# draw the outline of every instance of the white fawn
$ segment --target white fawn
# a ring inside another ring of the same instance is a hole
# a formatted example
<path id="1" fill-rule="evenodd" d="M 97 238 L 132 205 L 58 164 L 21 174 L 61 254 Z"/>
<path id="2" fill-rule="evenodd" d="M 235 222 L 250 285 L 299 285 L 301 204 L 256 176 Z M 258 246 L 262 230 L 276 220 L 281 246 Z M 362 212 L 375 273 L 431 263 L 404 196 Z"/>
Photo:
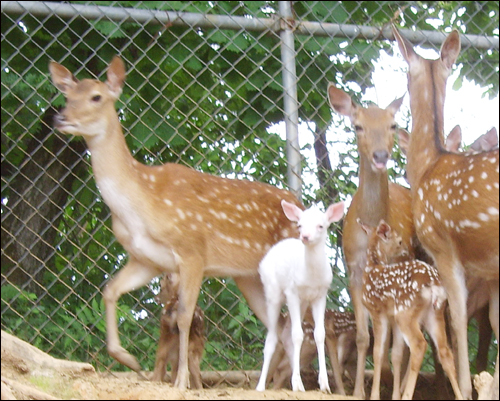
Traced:
<path id="1" fill-rule="evenodd" d="M 452 327 L 457 343 L 457 362 L 459 383 L 462 394 L 467 400 L 473 396 L 469 366 L 467 332 L 467 304 L 468 290 L 479 285 L 485 295 L 489 296 L 490 322 L 497 339 L 499 334 L 499 156 L 498 149 L 470 155 L 447 152 L 444 148 L 444 104 L 447 79 L 460 51 L 460 36 L 455 29 L 447 36 L 441 47 L 439 57 L 435 60 L 426 59 L 418 55 L 410 42 L 393 26 L 393 32 L 403 57 L 408 64 L 408 86 L 412 119 L 412 125 L 407 160 L 407 174 L 411 186 L 413 215 L 418 238 L 434 261 L 442 282 L 447 291 Z M 497 352 L 496 375 L 499 369 Z"/>
<path id="2" fill-rule="evenodd" d="M 417 243 L 411 209 L 411 195 L 409 189 L 388 181 L 387 164 L 394 145 L 396 126 L 394 118 L 402 103 L 403 98 L 395 99 L 385 110 L 373 105 L 367 108 L 357 105 L 350 96 L 330 83 L 328 87 L 328 95 L 331 106 L 337 113 L 349 117 L 355 130 L 359 157 L 359 185 L 344 219 L 342 244 L 345 261 L 349 276 L 349 292 L 353 305 L 357 328 L 357 344 L 358 362 L 353 397 L 362 398 L 366 397 L 364 388 L 366 356 L 370 342 L 368 314 L 362 302 L 362 277 L 366 262 L 366 254 L 368 238 L 357 222 L 360 218 L 365 224 L 376 226 L 381 219 L 388 222 L 400 233 L 407 248 L 413 253 Z M 385 372 L 391 373 L 387 362 Z M 388 351 L 389 344 L 385 344 L 385 350 Z"/>
<path id="3" fill-rule="evenodd" d="M 370 238 L 367 254 L 367 264 L 363 279 L 363 302 L 370 314 L 373 323 L 374 341 L 373 357 L 374 361 L 374 370 L 371 399 L 376 400 L 380 399 L 380 376 L 382 360 L 384 356 L 383 346 L 392 328 L 393 339 L 392 352 L 392 361 L 394 378 L 392 399 L 401 399 L 401 369 L 404 341 L 408 344 L 410 351 L 410 360 L 407 371 L 406 384 L 402 395 L 402 399 L 412 399 L 416 383 L 425 353 L 427 344 L 421 329 L 423 324 L 436 346 L 440 362 L 449 378 L 457 399 L 462 399 L 456 376 L 453 355 L 447 344 L 445 321 L 445 312 L 446 292 L 439 279 L 436 269 L 427 263 L 414 259 L 392 263 L 393 259 L 399 259 L 408 255 L 407 251 L 400 236 L 392 231 L 390 226 L 382 220 L 375 229 L 359 223 Z"/>
<path id="4" fill-rule="evenodd" d="M 179 277 L 177 273 L 167 273 L 160 282 L 160 292 L 157 298 L 159 302 L 163 305 L 162 314 L 160 321 L 160 335 L 156 357 L 155 368 L 152 377 L 152 381 L 162 381 L 165 376 L 167 363 L 171 365 L 171 380 L 173 384 L 177 376 L 179 356 L 179 332 L 177 324 L 178 307 L 179 307 L 178 293 Z M 203 389 L 201 376 L 200 365 L 203 354 L 205 342 L 204 323 L 204 314 L 200 307 L 196 305 L 191 324 L 189 336 L 188 356 L 188 364 L 190 375 L 191 388 Z"/>
<path id="5" fill-rule="evenodd" d="M 282 240 L 272 247 L 262 260 L 259 267 L 259 272 L 264 286 L 268 315 L 268 331 L 264 348 L 264 360 L 260 378 L 256 388 L 259 391 L 264 391 L 270 363 L 278 341 L 278 323 L 282 305 L 286 301 L 291 321 L 291 334 L 293 350 L 292 357 L 292 391 L 305 391 L 300 374 L 300 355 L 303 338 L 302 323 L 306 310 L 310 305 L 314 321 L 314 337 L 318 353 L 319 374 L 318 381 L 321 391 L 330 392 L 325 361 L 325 332 L 324 321 L 326 305 L 326 298 L 333 276 L 326 252 L 327 231 L 330 224 L 340 220 L 344 213 L 344 203 L 340 202 L 332 205 L 323 213 L 315 206 L 304 211 L 295 205 L 283 200 L 282 205 L 284 213 L 289 220 L 297 223 L 300 234 L 300 239 L 293 238 Z"/>
<path id="6" fill-rule="evenodd" d="M 332 367 L 337 393 L 345 396 L 345 392 L 342 379 L 342 374 L 346 370 L 354 377 L 353 373 L 356 369 L 355 346 L 356 324 L 353 312 L 343 312 L 330 309 L 326 309 L 325 314 L 325 345 Z M 291 321 L 287 312 L 284 316 L 286 322 L 280 335 L 280 340 L 283 344 L 281 352 L 275 351 L 271 365 L 269 369 L 268 376 L 272 376 L 274 390 L 284 386 L 286 380 L 290 380 L 292 374 L 291 357 L 286 354 L 284 350 L 292 350 L 291 327 Z M 317 351 L 316 344 L 314 340 L 314 325 L 311 314 L 307 312 L 302 325 L 304 336 L 300 356 L 301 372 L 305 369 L 310 368 L 312 363 L 317 356 Z M 274 361 L 275 357 L 279 360 Z"/>
<path id="7" fill-rule="evenodd" d="M 184 390 L 189 384 L 188 357 L 189 331 L 203 276 L 232 276 L 258 318 L 267 326 L 267 314 L 264 291 L 258 273 L 259 262 L 271 246 L 285 238 L 299 236 L 295 225 L 282 214 L 281 200 L 285 199 L 301 207 L 300 203 L 292 193 L 266 184 L 252 181 L 227 179 L 199 172 L 191 168 L 172 163 L 156 166 L 147 166 L 134 159 L 128 149 L 114 104 L 121 93 L 125 78 L 125 65 L 119 57 L 115 57 L 109 65 L 106 82 L 91 79 L 77 80 L 68 69 L 55 62 L 49 64 L 53 83 L 66 97 L 66 107 L 55 119 L 55 127 L 64 133 L 83 136 L 90 150 L 93 172 L 102 197 L 111 211 L 113 232 L 129 255 L 128 262 L 108 284 L 103 294 L 106 307 L 107 339 L 108 352 L 117 360 L 140 374 L 140 366 L 136 359 L 121 346 L 117 327 L 116 304 L 121 295 L 149 283 L 152 278 L 167 272 L 177 272 L 179 276 L 179 304 L 177 318 L 179 333 L 179 365 L 175 386 Z"/>

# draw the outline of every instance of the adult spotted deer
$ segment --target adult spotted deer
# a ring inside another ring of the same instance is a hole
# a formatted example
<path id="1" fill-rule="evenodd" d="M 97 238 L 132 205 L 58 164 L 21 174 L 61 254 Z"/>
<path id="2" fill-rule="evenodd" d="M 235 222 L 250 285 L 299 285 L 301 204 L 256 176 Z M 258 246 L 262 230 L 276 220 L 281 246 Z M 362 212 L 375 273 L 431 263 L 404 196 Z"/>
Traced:
<path id="1" fill-rule="evenodd" d="M 448 346 L 445 323 L 445 312 L 446 292 L 439 279 L 436 269 L 427 263 L 413 259 L 393 263 L 393 260 L 407 257 L 407 251 L 399 235 L 395 233 L 385 221 L 381 220 L 376 229 L 359 223 L 370 237 L 367 255 L 368 260 L 363 279 L 363 302 L 369 311 L 372 320 L 375 341 L 373 350 L 374 372 L 371 399 L 380 399 L 380 377 L 383 354 L 383 345 L 392 329 L 393 338 L 392 355 L 392 362 L 394 373 L 394 379 L 392 399 L 412 399 L 416 383 L 426 348 L 426 341 L 420 326 L 425 327 L 437 348 L 439 359 L 450 380 L 457 399 L 462 399 L 456 376 L 453 355 Z M 403 394 L 401 394 L 401 370 L 404 341 L 406 341 L 410 349 L 410 359 Z"/>
<path id="2" fill-rule="evenodd" d="M 499 149 L 470 155 L 451 153 L 444 149 L 443 114 L 447 79 L 460 51 L 460 39 L 458 31 L 454 30 L 446 38 L 441 47 L 439 59 L 429 60 L 418 55 L 410 42 L 393 26 L 393 31 L 403 57 L 409 65 L 408 80 L 412 118 L 412 126 L 407 158 L 407 174 L 411 186 L 413 215 L 417 234 L 422 244 L 432 257 L 448 295 L 452 327 L 457 339 L 458 355 L 458 375 L 461 392 L 465 398 L 471 399 L 472 391 L 468 355 L 467 328 L 467 290 L 480 280 L 483 293 L 489 294 L 490 318 L 491 325 L 498 340 L 499 263 Z M 498 375 L 498 354 L 495 374 Z"/>
<path id="3" fill-rule="evenodd" d="M 468 286 L 467 314 L 469 320 L 473 318 L 477 321 L 479 335 L 478 338 L 478 350 L 475 363 L 477 371 L 482 371 L 486 369 L 488 360 L 488 352 L 491 340 L 492 330 L 489 317 L 489 294 L 483 291 L 484 284 L 482 280 L 473 280 L 469 279 Z M 498 137 L 496 128 L 492 128 L 476 139 L 464 153 L 468 155 L 480 152 L 492 150 L 498 147 Z M 448 151 L 458 153 L 462 140 L 462 134 L 460 126 L 456 125 L 447 136 L 445 140 L 445 149 Z M 406 155 L 409 144 L 410 134 L 404 129 L 398 129 L 399 145 L 403 153 Z"/>
<path id="4" fill-rule="evenodd" d="M 203 276 L 232 276 L 257 317 L 267 325 L 265 296 L 258 272 L 259 262 L 271 246 L 282 239 L 299 236 L 295 224 L 286 218 L 281 207 L 282 199 L 304 208 L 292 193 L 266 184 L 244 180 L 232 180 L 203 173 L 181 165 L 170 163 L 159 166 L 146 166 L 135 160 L 128 149 L 114 105 L 121 93 L 125 78 L 125 65 L 119 57 L 115 57 L 109 65 L 106 82 L 87 79 L 78 81 L 67 68 L 52 61 L 49 66 L 54 85 L 67 97 L 66 108 L 55 118 L 55 126 L 64 133 L 83 136 L 90 150 L 94 175 L 102 196 L 111 211 L 113 232 L 128 253 L 130 259 L 107 286 L 103 294 L 106 306 L 107 344 L 110 355 L 136 372 L 140 372 L 140 365 L 134 357 L 121 347 L 117 325 L 116 304 L 121 295 L 146 284 L 154 277 L 166 272 L 177 272 L 179 276 L 179 302 L 177 320 L 179 331 L 179 367 L 174 386 L 183 389 L 189 386 L 188 355 L 188 340 L 191 323 Z"/>
<path id="5" fill-rule="evenodd" d="M 363 398 L 365 393 L 364 386 L 366 355 L 370 342 L 368 327 L 368 313 L 362 302 L 362 284 L 363 272 L 367 262 L 366 252 L 368 244 L 368 237 L 356 220 L 360 219 L 367 225 L 376 226 L 382 218 L 400 233 L 407 248 L 413 253 L 415 246 L 415 232 L 412 219 L 410 189 L 388 181 L 387 164 L 392 151 L 396 126 L 394 118 L 404 98 L 394 100 L 385 110 L 374 106 L 365 108 L 358 105 L 344 92 L 330 83 L 328 87 L 328 95 L 331 106 L 337 113 L 349 117 L 355 129 L 359 156 L 359 186 L 345 217 L 343 225 L 343 250 L 349 276 L 349 291 L 353 304 L 357 328 L 357 343 L 358 361 L 354 392 L 354 397 Z"/>

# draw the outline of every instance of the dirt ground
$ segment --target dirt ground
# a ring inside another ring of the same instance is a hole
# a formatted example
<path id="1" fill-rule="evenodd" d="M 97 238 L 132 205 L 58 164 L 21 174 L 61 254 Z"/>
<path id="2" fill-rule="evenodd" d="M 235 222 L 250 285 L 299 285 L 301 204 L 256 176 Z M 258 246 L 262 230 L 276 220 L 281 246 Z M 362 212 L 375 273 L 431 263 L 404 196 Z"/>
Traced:
<path id="1" fill-rule="evenodd" d="M 144 400 L 226 400 L 230 399 L 251 400 L 295 400 L 356 399 L 349 396 L 343 396 L 336 394 L 326 394 L 316 390 L 309 390 L 305 392 L 293 392 L 289 390 L 267 390 L 261 393 L 254 390 L 260 372 L 231 372 L 229 382 L 233 385 L 222 384 L 224 374 L 220 372 L 202 372 L 204 385 L 218 387 L 199 390 L 177 390 L 167 383 L 160 383 L 141 380 L 135 372 L 98 373 L 90 364 L 62 360 L 54 358 L 21 340 L 2 331 L 1 346 L 1 399 L 66 399 L 99 400 L 116 399 L 127 400 L 131 399 Z M 453 392 L 442 383 L 435 385 L 432 375 L 421 375 L 413 399 L 453 399 Z M 306 389 L 315 385 L 317 379 L 314 372 L 302 374 Z M 391 399 L 390 389 L 382 387 L 382 399 Z M 346 383 L 346 394 L 352 394 L 352 383 Z M 367 395 L 371 391 L 367 388 Z M 334 389 L 333 382 L 330 387 Z"/>

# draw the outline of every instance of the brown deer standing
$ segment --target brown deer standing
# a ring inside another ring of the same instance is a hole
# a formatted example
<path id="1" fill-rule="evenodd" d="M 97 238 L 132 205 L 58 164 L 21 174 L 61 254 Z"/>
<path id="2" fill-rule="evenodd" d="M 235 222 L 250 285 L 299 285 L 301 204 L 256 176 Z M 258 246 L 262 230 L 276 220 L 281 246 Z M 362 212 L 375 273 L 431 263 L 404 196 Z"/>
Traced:
<path id="1" fill-rule="evenodd" d="M 439 360 L 448 376 L 457 399 L 462 399 L 457 380 L 452 351 L 448 348 L 445 321 L 445 312 L 446 292 L 439 279 L 436 268 L 424 262 L 413 259 L 392 263 L 392 260 L 407 257 L 407 250 L 398 234 L 394 233 L 389 225 L 382 220 L 376 228 L 360 224 L 370 237 L 367 255 L 368 260 L 363 279 L 363 302 L 369 312 L 373 322 L 374 340 L 374 372 L 371 396 L 372 400 L 380 400 L 380 377 L 383 354 L 383 345 L 391 330 L 393 335 L 392 360 L 394 379 L 392 400 L 401 399 L 401 370 L 404 341 L 408 343 L 410 350 L 410 357 L 402 399 L 412 399 L 418 376 L 425 353 L 427 344 L 420 326 L 424 326 L 431 337 L 438 351 Z"/>
<path id="2" fill-rule="evenodd" d="M 353 198 L 343 223 L 343 250 L 349 276 L 349 291 L 353 304 L 357 328 L 357 342 L 358 362 L 353 397 L 365 398 L 364 386 L 366 355 L 370 342 L 368 326 L 368 314 L 362 302 L 362 279 L 367 260 L 366 255 L 369 238 L 357 222 L 357 218 L 371 226 L 376 226 L 382 218 L 390 223 L 401 235 L 408 249 L 413 253 L 416 245 L 411 206 L 410 190 L 397 184 L 389 182 L 386 164 L 392 152 L 396 127 L 394 117 L 404 98 L 394 100 L 385 110 L 372 106 L 364 108 L 354 103 L 347 94 L 330 83 L 328 87 L 329 100 L 333 109 L 340 114 L 349 117 L 356 132 L 359 157 L 359 187 Z M 391 369 L 387 364 L 386 371 Z M 388 344 L 385 347 L 387 353 Z"/>
<path id="3" fill-rule="evenodd" d="M 407 174 L 411 186 L 413 214 L 418 238 L 433 259 L 448 295 L 452 327 L 457 339 L 458 354 L 457 360 L 459 382 L 462 395 L 468 399 L 472 398 L 472 390 L 468 356 L 467 327 L 467 289 L 476 286 L 479 279 L 484 293 L 489 293 L 490 322 L 498 340 L 499 317 L 498 313 L 499 289 L 499 149 L 491 151 L 468 155 L 447 152 L 444 148 L 443 115 L 447 79 L 460 51 L 460 38 L 457 30 L 452 31 L 443 42 L 438 60 L 424 59 L 415 52 L 411 43 L 405 40 L 394 26 L 393 31 L 401 52 L 409 66 L 408 79 L 412 124 L 407 160 Z M 497 352 L 496 385 L 498 389 L 498 356 Z"/>
<path id="4" fill-rule="evenodd" d="M 178 294 L 179 278 L 178 274 L 174 273 L 167 273 L 160 282 L 161 289 L 157 300 L 163 305 L 162 314 L 160 321 L 160 335 L 156 357 L 155 367 L 152 378 L 153 381 L 163 381 L 166 373 L 166 365 L 171 364 L 171 382 L 174 383 L 177 377 L 179 356 L 179 332 L 177 321 L 179 302 Z M 188 363 L 191 387 L 198 389 L 203 388 L 201 376 L 200 365 L 203 354 L 205 342 L 204 323 L 204 315 L 202 309 L 196 305 L 191 324 L 189 336 L 188 357 Z"/>
<path id="5" fill-rule="evenodd" d="M 491 341 L 492 330 L 489 318 L 489 294 L 484 292 L 482 281 L 475 280 L 472 284 L 469 279 L 468 291 L 467 310 L 468 319 L 476 319 L 478 327 L 478 347 L 475 363 L 476 369 L 479 373 L 487 368 L 488 358 L 488 352 Z M 462 134 L 460 126 L 456 125 L 447 136 L 445 140 L 445 149 L 451 152 L 467 154 L 468 155 L 480 152 L 493 150 L 498 147 L 498 136 L 496 128 L 492 128 L 475 140 L 467 150 L 460 152 L 459 150 L 462 140 Z M 409 144 L 410 134 L 404 129 L 398 129 L 399 145 L 402 152 L 406 155 Z"/>
<path id="6" fill-rule="evenodd" d="M 114 104 L 121 93 L 125 78 L 125 65 L 119 57 L 115 57 L 109 65 L 106 83 L 88 79 L 78 81 L 66 67 L 51 61 L 49 67 L 54 84 L 67 98 L 67 106 L 55 119 L 56 128 L 65 133 L 83 136 L 90 150 L 94 175 L 102 196 L 111 211 L 113 232 L 130 256 L 128 262 L 107 286 L 103 294 L 106 307 L 107 337 L 108 352 L 119 362 L 140 373 L 140 366 L 136 359 L 121 346 L 117 327 L 116 304 L 121 295 L 149 283 L 151 279 L 165 272 L 179 272 L 179 303 L 177 321 L 179 332 L 179 366 L 175 386 L 184 390 L 189 384 L 188 357 L 189 331 L 203 276 L 231 276 L 260 320 L 267 326 L 267 317 L 265 296 L 258 272 L 259 262 L 270 247 L 281 239 L 299 236 L 296 227 L 282 212 L 281 200 L 285 199 L 304 208 L 292 193 L 266 184 L 244 180 L 233 180 L 202 173 L 181 165 L 170 163 L 159 166 L 145 166 L 133 158 L 127 146 Z"/>

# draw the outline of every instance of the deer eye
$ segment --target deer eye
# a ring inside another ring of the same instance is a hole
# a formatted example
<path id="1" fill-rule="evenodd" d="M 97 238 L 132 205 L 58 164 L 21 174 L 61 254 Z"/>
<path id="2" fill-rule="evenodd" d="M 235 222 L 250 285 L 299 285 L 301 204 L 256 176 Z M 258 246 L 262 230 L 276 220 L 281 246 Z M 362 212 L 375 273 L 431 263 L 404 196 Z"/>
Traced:
<path id="1" fill-rule="evenodd" d="M 391 125 L 391 130 L 396 130 L 397 129 L 397 125 L 396 124 L 392 124 L 394 125 Z"/>
<path id="2" fill-rule="evenodd" d="M 363 131 L 363 127 L 359 125 L 355 125 L 354 127 L 355 131 Z"/>
<path id="3" fill-rule="evenodd" d="M 94 102 L 99 102 L 101 99 L 101 95 L 96 95 L 94 96 L 90 99 Z"/>

